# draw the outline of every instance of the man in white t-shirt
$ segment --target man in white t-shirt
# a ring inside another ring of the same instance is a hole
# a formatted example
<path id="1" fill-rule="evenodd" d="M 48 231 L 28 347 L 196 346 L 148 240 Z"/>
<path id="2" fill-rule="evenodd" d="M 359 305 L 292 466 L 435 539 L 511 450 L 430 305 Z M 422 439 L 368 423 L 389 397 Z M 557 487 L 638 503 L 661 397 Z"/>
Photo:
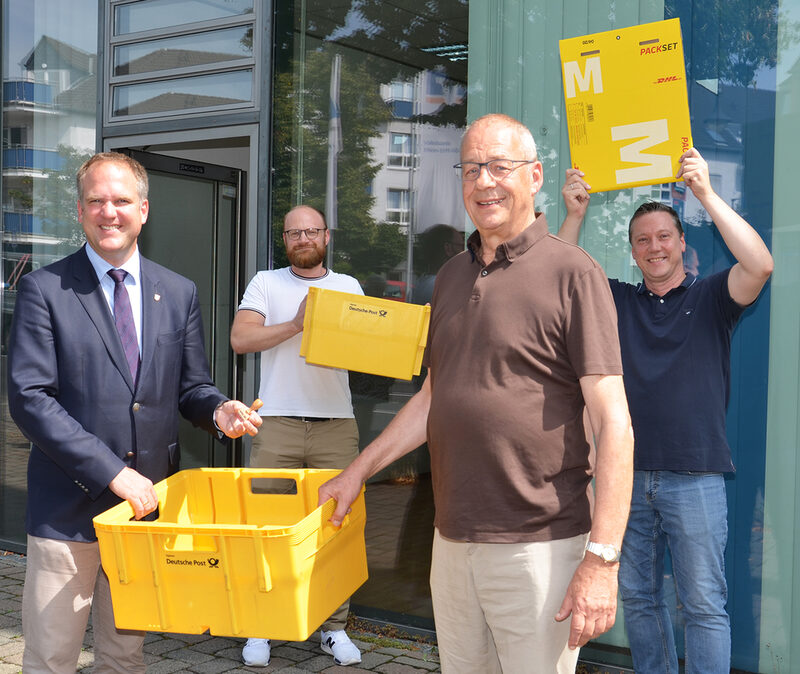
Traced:
<path id="1" fill-rule="evenodd" d="M 353 412 L 347 371 L 309 364 L 299 354 L 308 289 L 312 286 L 359 294 L 364 294 L 356 278 L 328 270 L 324 266 L 330 235 L 323 214 L 310 206 L 296 206 L 284 218 L 283 240 L 291 266 L 279 269 L 258 272 L 247 287 L 234 320 L 230 338 L 232 347 L 237 354 L 261 352 L 259 396 L 263 402 L 260 412 L 263 423 L 251 452 L 250 466 L 261 468 L 344 468 L 358 456 L 358 431 Z M 361 662 L 360 652 L 344 632 L 349 605 L 349 599 L 321 626 L 321 648 L 341 666 Z M 250 638 L 243 649 L 242 657 L 245 664 L 251 666 L 267 666 L 270 655 L 270 640 Z"/>

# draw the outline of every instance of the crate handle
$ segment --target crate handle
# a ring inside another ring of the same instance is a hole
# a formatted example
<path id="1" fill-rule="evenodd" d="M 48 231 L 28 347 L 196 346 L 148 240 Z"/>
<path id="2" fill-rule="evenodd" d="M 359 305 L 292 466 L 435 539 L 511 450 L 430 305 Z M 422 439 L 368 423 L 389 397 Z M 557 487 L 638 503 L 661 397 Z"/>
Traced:
<path id="1" fill-rule="evenodd" d="M 321 547 L 327 544 L 343 530 L 349 526 L 351 517 L 350 514 L 345 515 L 340 526 L 335 528 L 329 521 L 335 510 L 336 506 L 336 502 L 333 498 L 329 498 L 320 508 L 320 517 L 323 539 L 321 543 Z"/>
<path id="2" fill-rule="evenodd" d="M 265 469 L 253 474 L 249 478 L 249 493 L 258 496 L 264 495 L 273 496 L 295 496 L 299 494 L 300 488 L 298 481 L 297 476 L 288 474 L 279 470 L 275 470 Z M 276 489 L 276 491 L 256 491 L 254 488 L 254 482 L 258 480 L 272 480 L 281 483 L 282 487 L 284 482 L 286 488 L 282 491 L 278 491 L 276 486 L 269 487 L 268 489 Z"/>

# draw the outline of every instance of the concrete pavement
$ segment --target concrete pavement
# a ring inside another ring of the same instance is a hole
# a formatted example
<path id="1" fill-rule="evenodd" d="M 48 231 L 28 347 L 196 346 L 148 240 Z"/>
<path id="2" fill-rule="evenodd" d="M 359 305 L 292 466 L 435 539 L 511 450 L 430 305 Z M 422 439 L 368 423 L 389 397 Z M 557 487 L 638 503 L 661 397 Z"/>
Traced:
<path id="1" fill-rule="evenodd" d="M 436 646 L 421 640 L 397 638 L 359 630 L 348 630 L 351 637 L 362 652 L 362 663 L 346 667 L 335 665 L 331 656 L 320 652 L 317 632 L 306 642 L 272 641 L 271 662 L 267 668 L 247 668 L 241 661 L 241 650 L 245 639 L 199 635 L 148 633 L 145 642 L 145 660 L 148 674 L 190 673 L 197 674 L 240 673 L 253 672 L 291 674 L 356 674 L 360 672 L 378 672 L 382 674 L 417 674 L 441 672 Z M 25 556 L 0 551 L 0 674 L 19 674 L 21 667 L 24 644 L 21 621 L 21 604 L 25 570 Z M 575 671 L 579 674 L 633 674 L 629 668 L 599 665 L 582 660 Z M 94 663 L 91 625 L 87 632 L 77 671 L 90 674 Z"/>
<path id="2" fill-rule="evenodd" d="M 148 633 L 145 643 L 145 658 L 148 674 L 247 672 L 294 674 L 318 673 L 329 674 L 355 674 L 359 672 L 379 672 L 385 674 L 418 674 L 441 671 L 435 646 L 410 640 L 381 637 L 375 634 L 351 632 L 351 637 L 362 652 L 362 664 L 345 667 L 335 665 L 331 656 L 320 652 L 317 633 L 304 643 L 273 641 L 271 662 L 267 668 L 251 668 L 243 665 L 240 656 L 244 639 L 198 635 Z M 21 621 L 21 603 L 25 569 L 25 557 L 17 554 L 0 552 L 0 674 L 21 673 L 22 654 L 24 646 Z M 79 660 L 78 671 L 90 673 L 94 662 L 92 647 L 92 634 L 90 626 L 84 644 L 84 648 Z"/>

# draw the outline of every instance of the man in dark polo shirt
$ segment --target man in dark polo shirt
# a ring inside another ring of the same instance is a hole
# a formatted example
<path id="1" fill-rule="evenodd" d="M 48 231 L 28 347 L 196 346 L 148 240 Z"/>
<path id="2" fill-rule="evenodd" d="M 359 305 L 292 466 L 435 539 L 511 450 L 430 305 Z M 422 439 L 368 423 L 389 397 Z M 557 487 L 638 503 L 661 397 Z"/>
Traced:
<path id="1" fill-rule="evenodd" d="M 637 285 L 609 280 L 617 309 L 626 389 L 635 436 L 633 500 L 621 560 L 620 581 L 626 624 L 636 672 L 655 673 L 679 671 L 671 622 L 663 592 L 664 552 L 670 546 L 678 599 L 685 617 L 686 672 L 730 672 L 730 628 L 726 605 L 727 592 L 724 569 L 724 552 L 727 536 L 727 506 L 723 473 L 734 470 L 724 428 L 729 385 L 731 332 L 746 306 L 754 302 L 772 272 L 773 262 L 768 249 L 755 230 L 722 201 L 710 186 L 708 166 L 695 148 L 684 153 L 679 174 L 705 208 L 738 263 L 702 280 L 686 270 L 682 258 L 686 246 L 680 219 L 671 207 L 651 201 L 640 206 L 630 220 L 629 235 L 633 256 L 645 280 Z M 570 168 L 563 191 L 568 213 L 558 236 L 576 244 L 589 198 L 582 172 Z"/>
<path id="2" fill-rule="evenodd" d="M 535 213 L 534 198 L 542 184 L 542 169 L 530 131 L 515 119 L 497 114 L 480 118 L 469 127 L 462 139 L 460 173 L 465 207 L 477 230 L 468 239 L 468 250 L 450 259 L 436 276 L 426 363 L 430 372 L 422 387 L 386 428 L 341 475 L 320 488 L 320 499 L 335 498 L 338 506 L 331 520 L 338 525 L 367 477 L 426 441 L 430 450 L 436 511 L 431 583 L 436 629 L 443 672 L 457 674 L 540 672 L 575 672 L 579 646 L 613 626 L 616 606 L 618 556 L 628 511 L 632 476 L 632 437 L 623 388 L 614 305 L 603 270 L 582 250 L 549 235 L 544 215 Z M 587 408 L 598 447 L 594 469 L 583 419 Z M 592 476 L 596 476 L 596 499 L 592 510 Z"/>

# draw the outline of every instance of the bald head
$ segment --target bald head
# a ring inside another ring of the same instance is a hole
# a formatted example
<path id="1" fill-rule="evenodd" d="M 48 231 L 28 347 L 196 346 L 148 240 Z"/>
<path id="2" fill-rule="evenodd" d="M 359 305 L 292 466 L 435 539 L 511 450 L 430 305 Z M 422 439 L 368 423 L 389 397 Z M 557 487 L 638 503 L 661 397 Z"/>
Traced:
<path id="1" fill-rule="evenodd" d="M 477 132 L 490 127 L 505 128 L 510 129 L 516 137 L 525 155 L 525 159 L 537 159 L 537 150 L 534 138 L 528 128 L 523 124 L 514 118 L 508 115 L 500 113 L 490 113 L 480 117 L 467 126 L 461 142 L 462 156 L 465 142 L 467 138 L 473 131 Z"/>
<path id="2" fill-rule="evenodd" d="M 327 224 L 324 214 L 316 208 L 306 205 L 298 205 L 289 210 L 284 218 L 284 230 L 289 229 L 296 228 L 298 223 L 305 223 L 305 226 L 327 229 Z"/>

